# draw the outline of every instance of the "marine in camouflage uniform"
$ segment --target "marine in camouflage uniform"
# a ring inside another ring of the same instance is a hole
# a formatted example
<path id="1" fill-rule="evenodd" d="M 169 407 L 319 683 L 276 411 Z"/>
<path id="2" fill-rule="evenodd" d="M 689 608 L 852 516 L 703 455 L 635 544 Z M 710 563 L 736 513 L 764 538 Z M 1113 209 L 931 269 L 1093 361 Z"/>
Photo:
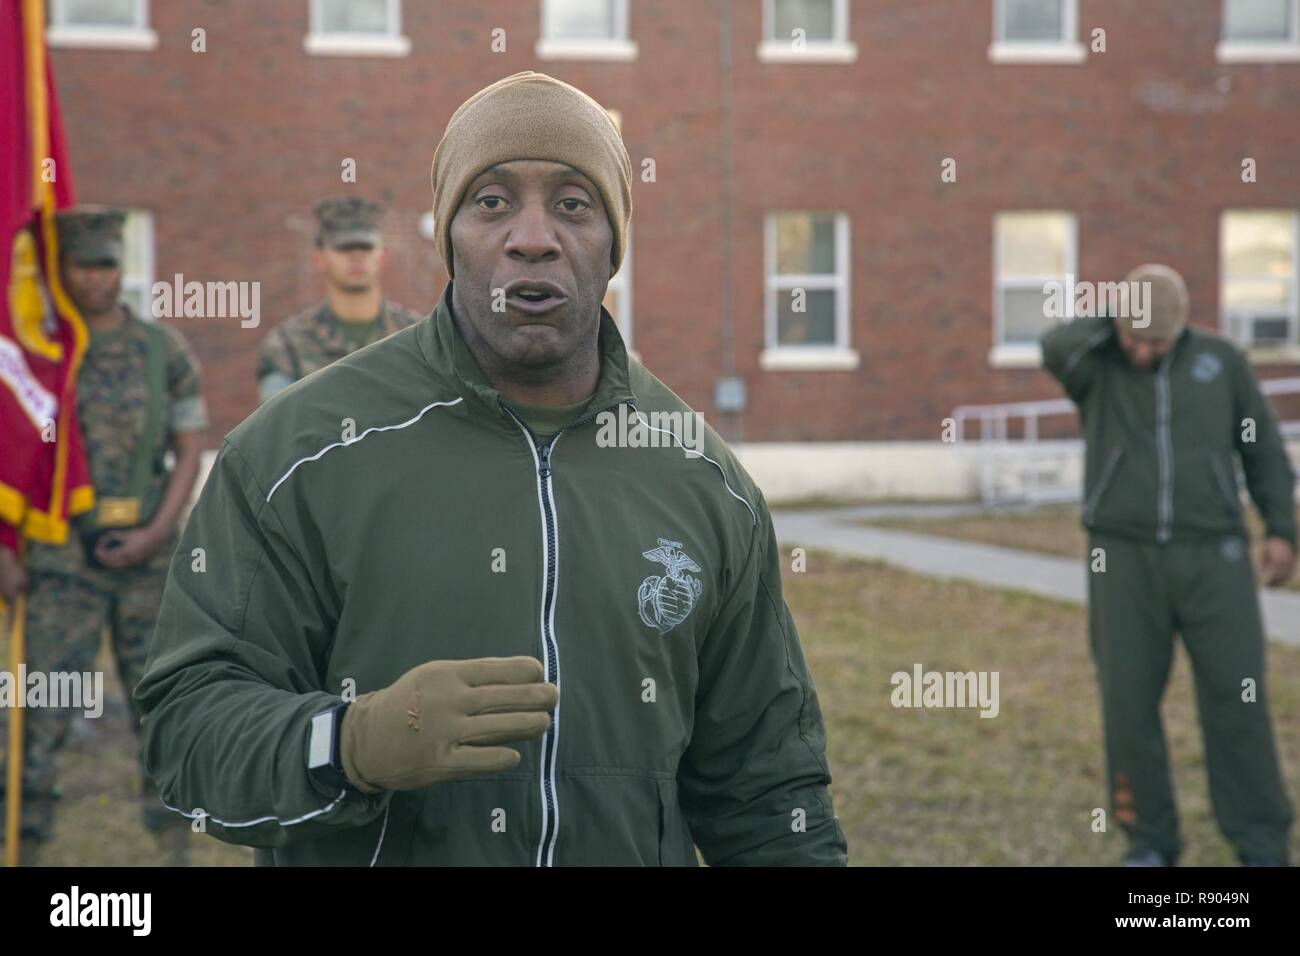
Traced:
<path id="1" fill-rule="evenodd" d="M 421 317 L 397 304 L 383 300 L 379 284 L 379 271 L 382 266 L 382 237 L 378 226 L 383 210 L 379 204 L 355 197 L 323 200 L 313 209 L 318 222 L 314 262 L 326 281 L 328 300 L 284 320 L 266 336 L 260 349 L 256 374 L 261 402 L 298 380 L 371 343 L 418 322 Z M 360 307 L 361 317 L 341 313 L 355 312 Z M 351 257 L 346 256 L 355 251 L 361 254 Z"/>
<path id="2" fill-rule="evenodd" d="M 136 524 L 145 525 L 172 477 L 164 467 L 164 456 L 182 432 L 201 432 L 209 423 L 200 387 L 199 365 L 180 332 L 139 319 L 127 305 L 118 303 L 124 319 L 109 329 L 88 320 L 91 336 L 77 380 L 77 409 L 98 507 L 134 492 L 144 504 Z M 79 519 L 64 546 L 31 543 L 28 553 L 27 672 L 92 672 L 105 626 L 109 628 L 114 655 L 138 733 L 139 715 L 132 696 L 145 665 L 169 563 L 179 534 L 174 526 L 161 545 L 136 564 L 116 569 L 95 565 L 82 540 L 90 522 Z M 50 838 L 58 790 L 55 760 L 74 720 L 84 719 L 82 708 L 46 707 L 25 710 L 23 836 L 38 843 Z M 111 211 L 63 213 L 57 219 L 62 255 L 77 266 L 111 268 L 121 266 L 123 213 Z M 151 785 L 142 773 L 146 824 L 169 817 L 158 803 Z M 136 465 L 142 442 L 153 446 L 138 459 L 147 462 L 147 471 Z M 131 488 L 137 472 L 146 476 L 143 488 Z M 161 386 L 157 396 L 151 396 L 151 380 Z M 64 279 L 76 302 L 76 288 Z"/>

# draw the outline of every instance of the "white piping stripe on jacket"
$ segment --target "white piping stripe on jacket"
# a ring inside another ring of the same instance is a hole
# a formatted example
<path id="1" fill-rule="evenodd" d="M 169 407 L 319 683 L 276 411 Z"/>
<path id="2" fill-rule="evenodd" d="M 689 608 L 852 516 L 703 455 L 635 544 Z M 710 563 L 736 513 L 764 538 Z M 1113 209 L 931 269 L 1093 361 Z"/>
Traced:
<path id="1" fill-rule="evenodd" d="M 1062 378 L 1068 377 L 1075 367 L 1085 355 L 1099 344 L 1113 331 L 1107 327 L 1095 333 L 1080 345 L 1076 349 L 1068 358 L 1062 369 Z"/>
<path id="2" fill-rule="evenodd" d="M 276 822 L 283 826 L 289 826 L 301 823 L 330 811 L 345 798 L 347 792 L 341 790 L 338 796 L 326 806 L 293 819 L 283 820 L 273 815 L 264 816 L 250 821 L 230 822 L 221 820 L 205 812 L 187 812 L 171 806 L 163 801 L 165 807 L 190 819 L 209 819 L 221 826 L 229 829 L 253 826 L 266 822 Z"/>
<path id="3" fill-rule="evenodd" d="M 288 470 L 272 487 L 265 498 L 268 502 L 281 484 L 302 464 L 319 459 L 326 453 L 334 448 L 343 447 L 357 443 L 372 433 L 405 428 L 417 422 L 430 410 L 436 407 L 457 405 L 463 401 L 463 397 L 458 397 L 454 400 L 435 402 L 426 406 L 410 419 L 404 422 L 392 425 L 367 428 L 362 434 L 349 439 L 328 445 L 315 454 L 301 459 L 293 464 Z"/>
<path id="4" fill-rule="evenodd" d="M 391 808 L 391 802 L 385 808 L 385 812 L 380 834 L 370 864 L 371 868 L 375 866 L 383 844 L 390 812 Z"/>
<path id="5" fill-rule="evenodd" d="M 648 428 L 671 435 L 681 448 L 688 454 L 692 454 L 705 459 L 717 468 L 721 476 L 727 491 L 735 498 L 743 503 L 751 513 L 754 523 L 759 523 L 756 514 L 749 502 L 734 491 L 727 480 L 725 472 L 719 463 L 702 452 L 687 448 L 678 436 L 670 430 L 659 428 L 650 424 L 643 414 L 638 410 L 634 409 L 635 413 Z"/>

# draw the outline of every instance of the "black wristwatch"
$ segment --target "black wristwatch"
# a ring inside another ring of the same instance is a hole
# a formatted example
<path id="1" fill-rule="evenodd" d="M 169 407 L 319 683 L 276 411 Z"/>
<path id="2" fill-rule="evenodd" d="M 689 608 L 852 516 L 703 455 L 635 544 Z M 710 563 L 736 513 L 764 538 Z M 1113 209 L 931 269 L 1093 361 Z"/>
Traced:
<path id="1" fill-rule="evenodd" d="M 351 702 L 341 701 L 313 714 L 310 720 L 307 753 L 307 769 L 310 776 L 318 785 L 327 790 L 351 790 L 341 762 L 341 728 L 343 716 Z"/>

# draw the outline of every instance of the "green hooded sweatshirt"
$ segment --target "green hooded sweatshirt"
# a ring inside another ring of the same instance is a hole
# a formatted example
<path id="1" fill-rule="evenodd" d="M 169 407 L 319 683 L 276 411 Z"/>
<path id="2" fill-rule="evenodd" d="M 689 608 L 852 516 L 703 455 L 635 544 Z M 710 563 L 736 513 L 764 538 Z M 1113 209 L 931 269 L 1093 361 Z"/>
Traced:
<path id="1" fill-rule="evenodd" d="M 1249 491 L 1263 517 L 1268 534 L 1296 544 L 1295 479 L 1271 406 L 1261 393 L 1245 354 L 1224 339 L 1189 326 L 1151 371 L 1132 367 L 1124 354 L 1110 317 L 1080 318 L 1053 328 L 1041 339 L 1044 365 L 1078 406 L 1087 445 L 1083 523 L 1090 530 L 1148 543 L 1186 542 L 1246 534 L 1236 469 L 1239 460 Z"/>
<path id="2" fill-rule="evenodd" d="M 454 325 L 450 282 L 431 317 L 303 379 L 272 399 L 228 435 L 172 562 L 147 671 L 135 694 L 143 715 L 145 759 L 164 801 L 224 841 L 257 847 L 259 865 L 697 865 L 693 843 L 710 865 L 844 865 L 847 844 L 832 808 L 822 715 L 781 586 L 779 552 L 764 497 L 716 433 L 696 426 L 694 412 L 627 353 L 611 316 L 601 309 L 599 384 L 584 416 L 539 445 L 487 382 Z M 306 771 L 310 716 L 344 697 L 381 689 L 423 661 L 515 656 L 536 656 L 561 694 L 545 737 L 513 745 L 523 756 L 514 770 L 405 792 L 328 791 Z"/>

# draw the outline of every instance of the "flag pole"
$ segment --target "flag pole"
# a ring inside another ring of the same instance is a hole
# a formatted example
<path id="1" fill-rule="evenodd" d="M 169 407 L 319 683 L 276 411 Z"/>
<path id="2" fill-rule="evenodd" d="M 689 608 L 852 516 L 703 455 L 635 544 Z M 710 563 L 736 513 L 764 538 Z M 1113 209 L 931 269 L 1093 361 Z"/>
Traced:
<path id="1" fill-rule="evenodd" d="M 22 0 L 21 16 L 24 36 L 26 83 L 30 103 L 29 118 L 33 204 L 39 207 L 43 188 L 48 187 L 36 173 L 48 152 L 48 136 L 43 35 L 45 21 L 43 0 Z M 8 729 L 5 818 L 5 866 L 14 867 L 19 865 L 21 807 L 22 799 L 24 688 L 17 688 L 19 697 L 11 711 Z M 12 680 L 17 681 L 25 655 L 26 593 L 20 591 L 13 602 L 9 629 L 10 669 Z M 24 559 L 25 543 L 20 525 L 17 544 L 20 564 Z"/>
<path id="2" fill-rule="evenodd" d="M 25 688 L 18 687 L 8 726 L 5 820 L 5 867 L 19 866 L 20 821 L 21 817 L 23 758 L 23 726 Z M 10 673 L 16 683 L 25 657 L 25 639 L 26 593 L 20 590 L 12 603 L 9 633 Z M 19 537 L 19 560 L 23 561 L 23 538 Z"/>

